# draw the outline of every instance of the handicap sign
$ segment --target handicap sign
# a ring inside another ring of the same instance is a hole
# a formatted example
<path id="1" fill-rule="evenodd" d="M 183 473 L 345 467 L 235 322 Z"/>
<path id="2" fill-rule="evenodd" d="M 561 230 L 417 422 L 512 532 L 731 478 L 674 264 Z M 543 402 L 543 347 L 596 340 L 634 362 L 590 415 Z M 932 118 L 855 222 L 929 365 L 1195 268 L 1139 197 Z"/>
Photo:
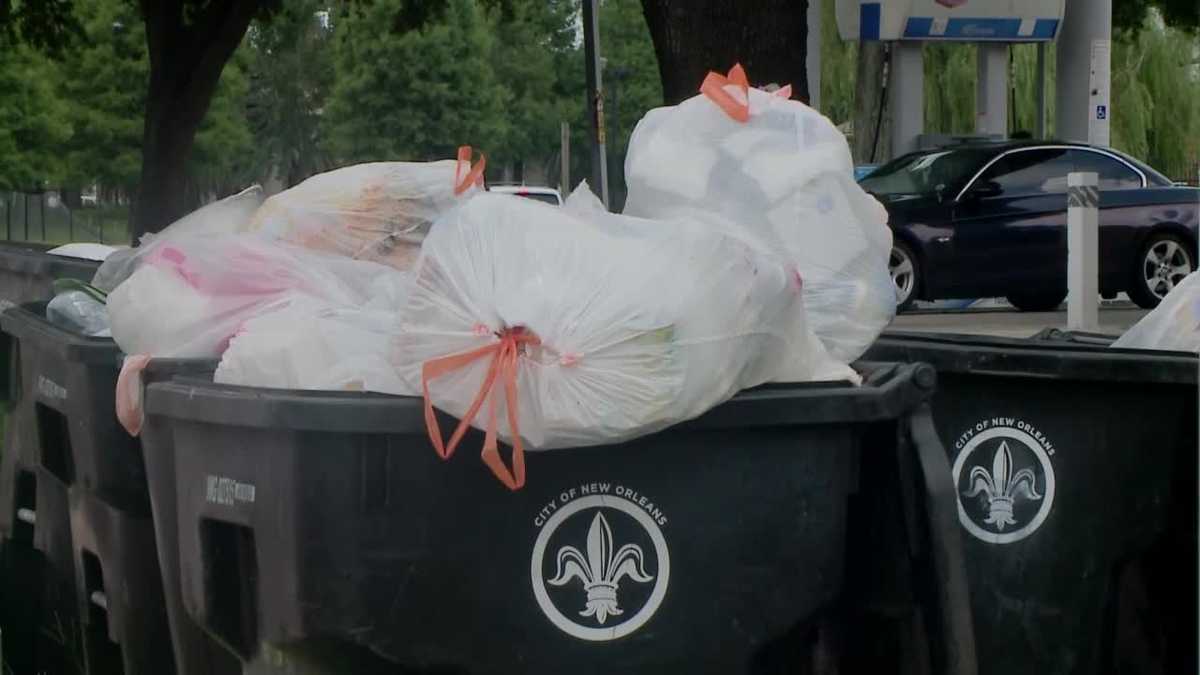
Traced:
<path id="1" fill-rule="evenodd" d="M 1096 105 L 1096 119 L 1101 120 L 1106 119 L 1107 115 L 1107 105 Z"/>

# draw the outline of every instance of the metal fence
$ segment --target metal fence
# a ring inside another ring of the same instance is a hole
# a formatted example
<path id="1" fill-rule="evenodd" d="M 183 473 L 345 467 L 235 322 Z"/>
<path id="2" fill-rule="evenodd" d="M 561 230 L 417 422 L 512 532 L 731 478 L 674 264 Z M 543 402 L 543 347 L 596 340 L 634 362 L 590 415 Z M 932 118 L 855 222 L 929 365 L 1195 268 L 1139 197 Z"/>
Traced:
<path id="1" fill-rule="evenodd" d="M 88 241 L 123 244 L 128 242 L 128 207 L 123 205 L 87 206 L 72 209 L 65 203 L 58 192 L 47 191 L 36 193 L 14 192 L 0 193 L 0 234 L 5 240 L 56 243 L 65 243 L 75 241 Z"/>

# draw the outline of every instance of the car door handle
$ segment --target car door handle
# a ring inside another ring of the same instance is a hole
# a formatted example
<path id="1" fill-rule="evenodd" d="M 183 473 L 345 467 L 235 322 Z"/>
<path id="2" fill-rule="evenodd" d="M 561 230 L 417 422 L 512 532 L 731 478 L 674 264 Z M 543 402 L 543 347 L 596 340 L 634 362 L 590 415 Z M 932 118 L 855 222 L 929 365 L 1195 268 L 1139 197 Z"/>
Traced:
<path id="1" fill-rule="evenodd" d="M 935 238 L 935 242 L 940 243 L 948 243 L 951 241 L 951 237 L 947 236 L 940 236 Z"/>

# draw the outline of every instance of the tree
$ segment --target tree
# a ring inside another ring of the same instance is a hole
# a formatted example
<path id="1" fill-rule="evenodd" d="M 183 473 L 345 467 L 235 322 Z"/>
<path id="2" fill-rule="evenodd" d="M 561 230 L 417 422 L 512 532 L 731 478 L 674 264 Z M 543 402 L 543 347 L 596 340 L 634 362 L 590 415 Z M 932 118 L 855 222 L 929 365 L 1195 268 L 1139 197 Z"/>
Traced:
<path id="1" fill-rule="evenodd" d="M 609 176 L 611 202 L 614 209 L 623 206 L 626 189 L 624 177 L 624 164 L 630 136 L 636 124 L 647 111 L 663 104 L 663 92 L 653 44 L 640 4 L 637 0 L 602 0 L 599 17 L 602 46 L 601 53 L 606 62 L 603 78 L 603 86 L 607 97 L 605 113 L 607 131 L 606 150 L 610 161 Z M 582 54 L 575 66 L 582 70 Z"/>
<path id="2" fill-rule="evenodd" d="M 511 96 L 498 85 L 490 60 L 494 47 L 482 8 L 473 0 L 449 0 L 438 10 L 415 18 L 408 14 L 413 6 L 427 4 L 392 0 L 346 5 L 335 19 L 334 40 L 335 81 L 323 120 L 322 135 L 332 156 L 339 162 L 389 160 L 425 160 L 452 158 L 459 144 L 485 148 L 498 141 L 503 142 L 508 131 L 504 113 Z"/>
<path id="3" fill-rule="evenodd" d="M 62 147 L 65 169 L 62 182 L 66 188 L 78 189 L 94 184 L 129 198 L 136 192 L 141 162 L 141 146 L 144 127 L 145 93 L 144 84 L 148 73 L 144 25 L 136 8 L 123 0 L 97 0 L 79 7 L 80 37 L 58 65 L 62 75 L 60 92 L 69 112 L 72 134 Z"/>
<path id="4" fill-rule="evenodd" d="M 257 22 L 251 27 L 245 49 L 247 53 L 250 87 L 246 100 L 251 131 L 257 141 L 254 161 L 263 177 L 275 173 L 287 188 L 327 167 L 330 162 L 319 142 L 319 125 L 322 111 L 334 78 L 332 54 L 332 26 L 329 20 L 328 3 L 322 0 L 292 0 L 271 21 Z"/>
<path id="5" fill-rule="evenodd" d="M 279 0 L 138 0 L 145 23 L 150 67 L 142 148 L 143 156 L 141 176 L 131 231 L 135 241 L 143 233 L 160 229 L 184 214 L 188 207 L 187 191 L 188 167 L 197 132 L 211 102 L 223 69 L 236 50 L 253 18 L 268 15 L 279 7 Z"/>
<path id="6" fill-rule="evenodd" d="M 71 128 L 65 107 L 54 91 L 58 74 L 45 60 L 24 45 L 13 45 L 0 51 L 0 104 L 0 190 L 14 190 L 31 191 L 45 188 L 56 180 L 61 171 L 59 147 L 69 137 Z"/>
<path id="7" fill-rule="evenodd" d="M 506 135 L 489 146 L 489 165 L 495 169 L 507 168 L 516 169 L 524 178 L 523 162 L 555 156 L 559 145 L 559 122 L 572 111 L 568 98 L 577 92 L 564 91 L 559 86 L 559 61 L 575 53 L 574 3 L 566 0 L 511 0 L 490 12 L 493 52 L 490 59 L 497 83 L 505 92 Z"/>
<path id="8" fill-rule="evenodd" d="M 1136 32 L 1143 28 L 1152 9 L 1159 11 L 1167 25 L 1179 29 L 1192 32 L 1200 31 L 1200 4 L 1194 0 L 1114 0 L 1112 4 L 1114 30 L 1126 30 Z"/>
<path id="9" fill-rule="evenodd" d="M 708 71 L 726 72 L 736 61 L 744 66 L 753 83 L 791 84 L 795 98 L 808 101 L 808 87 L 806 72 L 807 14 L 808 0 L 641 0 L 646 20 L 655 48 L 666 102 L 674 104 L 695 94 Z"/>

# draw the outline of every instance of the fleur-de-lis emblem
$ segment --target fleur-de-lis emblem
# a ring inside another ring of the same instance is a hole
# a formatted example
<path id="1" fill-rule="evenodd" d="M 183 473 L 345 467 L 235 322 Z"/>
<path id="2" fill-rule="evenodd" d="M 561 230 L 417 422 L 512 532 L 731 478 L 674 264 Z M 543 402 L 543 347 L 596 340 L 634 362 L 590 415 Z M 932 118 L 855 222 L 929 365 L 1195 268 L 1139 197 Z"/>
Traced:
<path id="1" fill-rule="evenodd" d="M 612 529 L 602 513 L 598 510 L 590 525 L 586 543 L 587 552 L 586 556 L 573 546 L 562 546 L 557 555 L 557 568 L 555 577 L 547 582 L 552 585 L 562 586 L 577 578 L 581 581 L 587 596 L 586 606 L 579 614 L 586 617 L 594 616 L 598 623 L 604 624 L 609 616 L 621 615 L 623 611 L 618 606 L 616 594 L 620 581 L 626 577 L 640 583 L 646 583 L 655 579 L 644 571 L 643 554 L 641 547 L 634 544 L 625 544 L 614 552 Z"/>
<path id="2" fill-rule="evenodd" d="M 986 495 L 989 513 L 984 522 L 993 525 L 1001 532 L 1006 526 L 1016 524 L 1013 514 L 1014 502 L 1019 498 L 1037 501 L 1043 497 L 1037 492 L 1035 476 L 1032 469 L 1027 467 L 1013 473 L 1012 468 L 1013 461 L 1007 442 L 1001 442 L 994 455 L 990 474 L 983 466 L 974 466 L 969 474 L 970 490 L 963 494 L 970 499 L 982 493 Z"/>

